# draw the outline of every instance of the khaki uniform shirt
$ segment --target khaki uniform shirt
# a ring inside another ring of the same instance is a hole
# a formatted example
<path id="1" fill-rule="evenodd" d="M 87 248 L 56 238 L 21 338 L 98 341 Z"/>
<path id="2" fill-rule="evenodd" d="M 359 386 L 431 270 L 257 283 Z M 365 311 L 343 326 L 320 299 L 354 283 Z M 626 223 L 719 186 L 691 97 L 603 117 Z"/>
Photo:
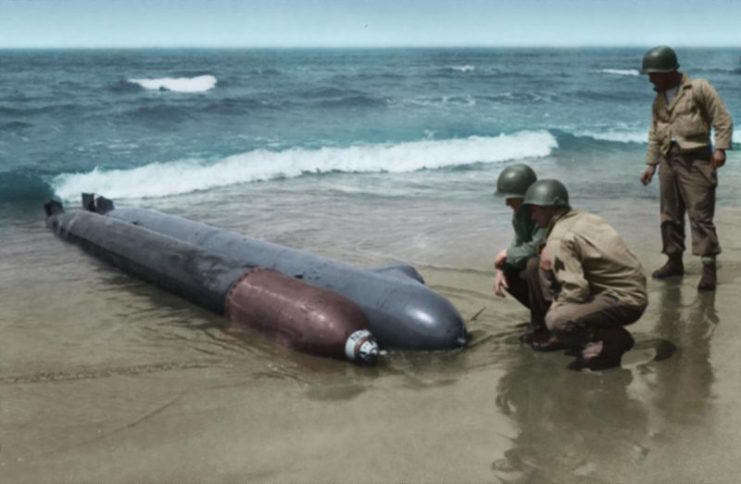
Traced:
<path id="1" fill-rule="evenodd" d="M 692 80 L 684 73 L 676 96 L 668 105 L 663 92 L 658 92 L 652 105 L 652 121 L 649 133 L 649 144 L 646 162 L 650 165 L 657 165 L 661 158 L 668 155 L 672 142 L 676 143 L 682 151 L 690 151 L 710 146 L 711 126 L 715 131 L 715 149 L 731 149 L 733 122 L 718 93 L 707 81 L 700 79 Z"/>
<path id="2" fill-rule="evenodd" d="M 633 306 L 643 306 L 647 304 L 646 280 L 642 266 L 636 256 L 629 250 L 621 237 L 603 218 L 593 214 L 576 210 L 570 210 L 554 217 L 549 228 L 545 251 L 550 261 L 557 288 L 554 298 L 554 304 L 588 302 L 593 295 L 601 293 L 611 294 L 621 303 Z"/>

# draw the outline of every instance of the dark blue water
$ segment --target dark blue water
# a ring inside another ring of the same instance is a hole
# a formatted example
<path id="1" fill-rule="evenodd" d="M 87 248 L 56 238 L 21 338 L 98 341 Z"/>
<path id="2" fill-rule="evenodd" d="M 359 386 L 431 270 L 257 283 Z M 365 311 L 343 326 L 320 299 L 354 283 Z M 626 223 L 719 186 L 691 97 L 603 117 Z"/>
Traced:
<path id="1" fill-rule="evenodd" d="M 0 50 L 0 202 L 11 204 L 42 200 L 53 195 L 68 197 L 81 190 L 113 193 L 120 198 L 180 194 L 238 183 L 323 173 L 417 172 L 425 169 L 448 170 L 551 155 L 564 162 L 619 154 L 641 164 L 653 90 L 638 72 L 642 49 L 462 49 L 298 50 Z M 737 119 L 741 102 L 741 64 L 739 52 L 729 49 L 699 50 L 679 50 L 680 61 L 689 74 L 711 80 Z"/>

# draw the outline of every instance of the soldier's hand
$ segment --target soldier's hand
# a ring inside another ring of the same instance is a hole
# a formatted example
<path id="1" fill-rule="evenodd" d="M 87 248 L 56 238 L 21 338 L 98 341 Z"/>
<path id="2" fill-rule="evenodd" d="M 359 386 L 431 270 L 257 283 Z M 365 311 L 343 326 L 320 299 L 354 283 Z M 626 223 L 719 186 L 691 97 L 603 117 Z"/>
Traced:
<path id="1" fill-rule="evenodd" d="M 546 271 L 551 271 L 552 267 L 550 256 L 546 248 L 544 247 L 540 255 L 540 261 L 539 265 L 541 270 Z"/>
<path id="2" fill-rule="evenodd" d="M 716 149 L 713 154 L 713 157 L 712 162 L 714 167 L 717 168 L 721 167 L 724 165 L 726 161 L 726 157 L 725 150 L 720 149 Z"/>
<path id="3" fill-rule="evenodd" d="M 648 165 L 644 171 L 641 175 L 640 179 L 643 185 L 645 186 L 651 183 L 653 177 L 656 169 L 656 165 Z"/>
<path id="4" fill-rule="evenodd" d="M 493 290 L 495 295 L 502 298 L 506 296 L 505 291 L 508 287 L 506 280 L 502 271 L 497 271 L 495 276 L 495 280 Z"/>
<path id="5" fill-rule="evenodd" d="M 507 249 L 502 249 L 495 257 L 494 265 L 496 269 L 501 269 L 503 268 L 507 258 Z"/>

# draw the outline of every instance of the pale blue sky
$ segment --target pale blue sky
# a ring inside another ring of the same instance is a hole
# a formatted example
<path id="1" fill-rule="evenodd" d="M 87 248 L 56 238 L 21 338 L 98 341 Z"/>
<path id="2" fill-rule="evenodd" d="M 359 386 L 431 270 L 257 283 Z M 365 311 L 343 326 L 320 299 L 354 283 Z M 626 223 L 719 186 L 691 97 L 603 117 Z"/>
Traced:
<path id="1" fill-rule="evenodd" d="M 233 47 L 404 46 L 647 46 L 663 43 L 679 46 L 741 46 L 741 0 L 0 0 L 0 47 Z"/>

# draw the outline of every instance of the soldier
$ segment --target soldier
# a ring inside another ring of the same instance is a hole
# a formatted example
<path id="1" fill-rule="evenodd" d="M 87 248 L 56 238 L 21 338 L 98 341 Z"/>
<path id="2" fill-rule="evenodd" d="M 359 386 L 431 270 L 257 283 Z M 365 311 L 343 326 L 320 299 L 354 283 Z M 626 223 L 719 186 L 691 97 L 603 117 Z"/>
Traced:
<path id="1" fill-rule="evenodd" d="M 496 274 L 493 290 L 496 296 L 505 297 L 505 291 L 509 293 L 530 310 L 531 331 L 522 339 L 528 343 L 535 339 L 547 337 L 544 319 L 549 303 L 544 297 L 538 271 L 539 262 L 538 253 L 545 236 L 545 229 L 537 226 L 531 218 L 529 207 L 522 203 L 527 190 L 537 179 L 535 172 L 526 164 L 513 164 L 504 169 L 499 175 L 495 195 L 504 198 L 506 203 L 513 211 L 512 223 L 515 236 L 509 247 L 502 249 L 495 257 Z"/>
<path id="2" fill-rule="evenodd" d="M 546 351 L 569 346 L 577 347 L 580 351 L 577 359 L 568 366 L 573 369 L 603 369 L 620 365 L 622 355 L 632 347 L 634 342 L 629 332 L 622 327 L 638 320 L 647 306 L 646 280 L 641 264 L 616 231 L 603 219 L 596 215 L 571 209 L 567 190 L 561 182 L 551 179 L 536 181 L 527 192 L 523 203 L 530 207 L 532 218 L 539 227 L 547 229 L 546 245 L 540 256 L 540 268 L 550 283 L 548 289 L 552 297 L 552 302 L 546 314 L 545 322 L 552 335 L 548 340 L 532 342 L 535 350 Z"/>
<path id="3" fill-rule="evenodd" d="M 675 52 L 670 47 L 660 46 L 648 51 L 643 58 L 642 71 L 648 74 L 650 82 L 655 86 L 656 95 L 653 104 L 646 168 L 640 178 L 644 185 L 650 184 L 658 164 L 659 169 L 662 252 L 668 256 L 668 261 L 651 275 L 657 279 L 684 275 L 682 256 L 685 249 L 685 210 L 690 218 L 693 254 L 701 256 L 703 268 L 697 290 L 714 290 L 716 286 L 716 257 L 721 251 L 715 226 L 713 222 L 717 181 L 717 169 L 726 163 L 726 150 L 732 147 L 732 120 L 721 99 L 712 86 L 706 80 L 692 79 L 677 70 L 679 66 Z M 710 145 L 711 126 L 715 132 L 715 149 Z"/>

